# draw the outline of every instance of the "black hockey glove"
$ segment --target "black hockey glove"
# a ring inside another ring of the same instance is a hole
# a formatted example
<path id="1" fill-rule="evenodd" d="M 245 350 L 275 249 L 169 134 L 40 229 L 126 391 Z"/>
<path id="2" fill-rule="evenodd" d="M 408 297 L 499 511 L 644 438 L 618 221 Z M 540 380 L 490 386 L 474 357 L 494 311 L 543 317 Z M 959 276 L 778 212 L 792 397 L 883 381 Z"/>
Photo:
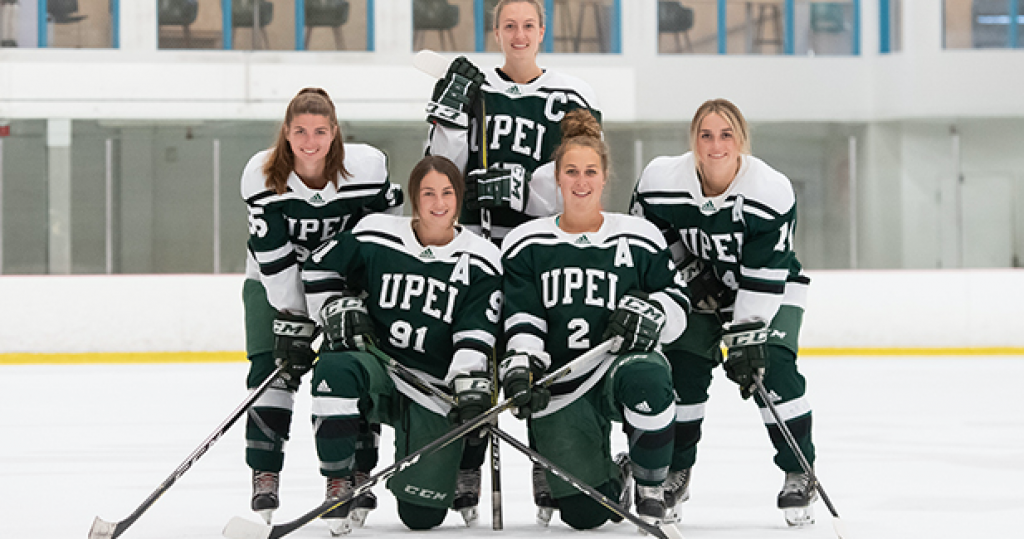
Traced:
<path id="1" fill-rule="evenodd" d="M 513 400 L 514 407 L 512 411 L 513 415 L 520 419 L 527 419 L 533 413 L 543 410 L 550 403 L 551 395 L 549 388 L 534 385 L 543 375 L 546 369 L 543 360 L 538 356 L 524 352 L 509 351 L 499 365 L 499 377 L 501 381 L 505 397 Z"/>
<path id="2" fill-rule="evenodd" d="M 727 356 L 724 367 L 729 379 L 737 383 L 740 387 L 741 397 L 746 400 L 757 390 L 753 378 L 755 373 L 763 378 L 767 365 L 766 343 L 769 333 L 767 323 L 762 320 L 727 324 L 724 328 L 722 343 L 728 350 Z"/>
<path id="3" fill-rule="evenodd" d="M 645 352 L 653 350 L 658 344 L 661 332 L 666 322 L 666 316 L 659 302 L 650 298 L 648 294 L 634 289 L 621 297 L 617 308 L 610 317 L 602 339 L 606 340 L 610 338 L 615 339 L 610 350 L 613 354 L 621 354 L 634 351 Z"/>
<path id="4" fill-rule="evenodd" d="M 469 118 L 474 104 L 479 94 L 479 90 L 485 79 L 485 75 L 471 62 L 462 55 L 452 61 L 444 78 L 437 80 L 431 99 L 426 108 L 428 122 L 453 128 L 468 129 L 469 125 Z"/>
<path id="5" fill-rule="evenodd" d="M 680 270 L 687 284 L 691 300 L 691 304 L 695 312 L 715 314 L 720 317 L 720 310 L 731 305 L 735 302 L 736 293 L 730 288 L 719 280 L 711 264 L 706 263 L 698 258 L 693 258 L 690 262 L 684 265 Z"/>
<path id="6" fill-rule="evenodd" d="M 281 375 L 290 388 L 296 389 L 301 377 L 312 368 L 316 353 L 311 347 L 315 331 L 315 323 L 305 316 L 286 313 L 279 313 L 273 323 L 274 345 L 273 354 L 276 366 L 286 365 Z"/>
<path id="7" fill-rule="evenodd" d="M 351 295 L 335 296 L 327 300 L 321 308 L 320 313 L 324 326 L 328 349 L 332 351 L 358 350 L 365 351 L 368 344 L 376 345 L 377 341 L 375 336 L 373 323 L 362 299 Z"/>
<path id="8" fill-rule="evenodd" d="M 505 207 L 523 213 L 528 203 L 531 173 L 522 166 L 514 163 L 497 163 L 485 169 L 478 169 L 468 172 L 466 179 L 466 207 L 470 210 L 478 210 L 482 208 L 494 208 Z"/>
<path id="9" fill-rule="evenodd" d="M 449 414 L 449 420 L 455 424 L 460 424 L 470 420 L 484 413 L 492 404 L 492 385 L 490 375 L 485 372 L 472 372 L 458 375 L 451 381 L 451 388 L 454 395 L 456 404 Z M 466 440 L 468 445 L 478 445 L 484 442 L 484 429 L 480 428 L 466 434 Z"/>

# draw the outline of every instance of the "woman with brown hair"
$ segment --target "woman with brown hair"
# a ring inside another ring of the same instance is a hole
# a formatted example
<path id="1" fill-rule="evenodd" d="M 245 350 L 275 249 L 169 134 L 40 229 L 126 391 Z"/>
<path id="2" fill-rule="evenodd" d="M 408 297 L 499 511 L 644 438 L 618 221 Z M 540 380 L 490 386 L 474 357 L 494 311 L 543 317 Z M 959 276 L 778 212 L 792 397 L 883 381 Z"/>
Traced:
<path id="1" fill-rule="evenodd" d="M 328 94 L 321 88 L 304 88 L 289 103 L 274 146 L 255 154 L 246 165 L 241 180 L 241 193 L 249 212 L 249 236 L 243 299 L 245 310 L 246 348 L 250 366 L 246 387 L 256 387 L 275 371 L 280 360 L 289 360 L 290 366 L 254 404 L 248 416 L 246 432 L 246 462 L 253 471 L 252 508 L 270 522 L 272 512 L 279 507 L 279 474 L 283 465 L 284 447 L 289 435 L 294 399 L 302 374 L 310 368 L 315 354 L 309 347 L 314 325 L 309 319 L 300 273 L 301 266 L 311 252 L 336 234 L 354 227 L 365 214 L 377 212 L 401 213 L 402 197 L 401 187 L 389 182 L 386 157 L 380 150 L 364 144 L 344 143 L 334 106 Z M 356 475 L 371 470 L 376 461 L 375 443 L 368 443 Z M 303 328 L 301 339 L 275 339 L 280 332 L 290 328 Z M 377 504 L 371 495 L 357 502 L 361 509 L 370 510 Z M 366 442 L 376 439 L 371 427 L 363 425 Z"/>

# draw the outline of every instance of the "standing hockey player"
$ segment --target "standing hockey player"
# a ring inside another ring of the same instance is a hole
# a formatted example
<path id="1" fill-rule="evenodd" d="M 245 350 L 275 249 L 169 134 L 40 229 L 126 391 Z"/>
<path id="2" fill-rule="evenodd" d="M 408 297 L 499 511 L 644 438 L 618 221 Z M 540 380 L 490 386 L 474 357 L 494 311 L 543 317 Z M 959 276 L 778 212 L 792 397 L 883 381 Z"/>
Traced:
<path id="1" fill-rule="evenodd" d="M 289 435 L 294 399 L 302 374 L 310 368 L 315 354 L 310 348 L 275 349 L 275 335 L 302 327 L 312 335 L 313 322 L 309 320 L 300 274 L 301 265 L 311 251 L 340 231 L 350 229 L 368 212 L 401 212 L 402 191 L 389 181 L 385 155 L 377 149 L 364 144 L 343 144 L 334 106 L 327 93 L 319 88 L 304 88 L 290 101 L 274 147 L 254 154 L 244 169 L 240 190 L 249 210 L 249 237 L 243 298 L 245 310 L 247 356 L 251 363 L 246 387 L 259 386 L 276 368 L 278 360 L 289 359 L 291 366 L 249 410 L 246 431 L 246 462 L 253 471 L 252 509 L 262 515 L 268 523 L 279 504 L 279 475 L 283 465 L 284 447 Z M 376 464 L 376 435 L 368 425 L 363 425 L 358 480 Z M 377 504 L 372 492 L 357 501 L 360 519 Z"/>
<path id="2" fill-rule="evenodd" d="M 561 210 L 561 198 L 555 185 L 552 155 L 562 138 L 560 122 L 567 112 L 580 108 L 588 110 L 600 121 L 596 93 L 581 79 L 539 67 L 537 57 L 545 34 L 545 10 L 540 0 L 499 0 L 493 10 L 493 33 L 504 57 L 504 64 L 484 73 L 463 56 L 453 60 L 445 77 L 437 83 L 427 109 L 430 128 L 428 154 L 446 156 L 466 173 L 466 194 L 460 219 L 470 230 L 482 233 L 500 247 L 503 238 L 512 228 L 533 218 L 555 215 Z M 476 518 L 481 478 L 480 467 L 484 459 L 484 447 L 471 448 L 462 464 L 459 493 L 455 506 L 468 521 Z M 536 465 L 533 470 L 535 502 L 538 506 L 538 520 L 547 523 L 554 509 L 542 469 Z"/>
<path id="3" fill-rule="evenodd" d="M 585 110 L 569 112 L 562 124 L 563 141 L 555 155 L 558 186 L 565 201 L 563 214 L 529 222 L 512 230 L 503 243 L 505 310 L 504 331 L 508 348 L 499 369 L 505 396 L 515 400 L 517 418 L 529 418 L 529 434 L 541 454 L 614 500 L 625 490 L 628 471 L 634 479 L 638 515 L 654 524 L 661 524 L 666 510 L 662 488 L 671 461 L 675 412 L 669 363 L 656 347 L 679 337 L 685 328 L 689 306 L 684 282 L 659 231 L 646 220 L 627 215 L 603 212 L 601 198 L 608 178 L 608 153 L 597 121 Z M 591 529 L 607 521 L 613 514 L 569 485 L 549 474 L 548 483 L 563 521 L 576 529 Z M 544 390 L 531 389 L 532 381 L 563 365 L 607 339 L 614 339 L 610 355 Z M 613 462 L 609 451 L 612 421 L 622 421 L 629 438 L 629 458 Z"/>
<path id="4" fill-rule="evenodd" d="M 785 472 L 785 481 L 776 501 L 791 526 L 813 523 L 811 506 L 817 495 L 765 404 L 756 396 L 753 376 L 758 373 L 805 457 L 813 464 L 814 448 L 811 438 L 811 408 L 805 397 L 805 380 L 796 367 L 798 340 L 809 279 L 803 275 L 792 246 L 796 221 L 796 201 L 790 179 L 750 154 L 749 128 L 738 107 L 725 99 L 707 100 L 697 111 L 690 126 L 690 152 L 678 157 L 657 157 L 645 169 L 635 189 L 632 212 L 648 219 L 663 231 L 689 284 L 694 311 L 684 336 L 665 351 L 672 364 L 673 378 L 678 399 L 675 452 L 666 488 L 666 500 L 678 519 L 677 505 L 689 497 L 688 489 L 714 366 L 722 363 L 721 344 L 729 350 L 724 365 L 728 378 L 739 384 L 742 399 L 754 394 L 776 452 L 775 464 Z"/>
<path id="5" fill-rule="evenodd" d="M 428 154 L 446 156 L 466 172 L 467 194 L 460 221 L 476 232 L 480 230 L 482 209 L 490 214 L 492 239 L 500 246 L 501 240 L 510 229 L 533 218 L 554 215 L 562 209 L 550 159 L 562 138 L 560 122 L 567 112 L 580 108 L 587 109 L 600 121 L 597 99 L 591 87 L 580 79 L 540 67 L 536 59 L 546 31 L 544 8 L 540 0 L 500 0 L 494 8 L 494 36 L 504 56 L 504 65 L 483 73 L 465 57 L 459 57 L 452 62 L 445 77 L 437 82 L 427 110 L 427 119 L 431 124 Z M 478 104 L 486 115 L 485 121 L 481 122 Z M 486 127 L 482 136 L 480 132 L 481 123 Z M 481 138 L 487 143 L 481 148 Z"/>
<path id="6" fill-rule="evenodd" d="M 355 228 L 320 247 L 305 264 L 303 275 L 311 309 L 317 308 L 328 341 L 316 365 L 312 382 L 315 437 L 322 470 L 334 495 L 340 497 L 354 488 L 350 476 L 354 466 L 356 434 L 360 411 L 395 428 L 395 460 L 401 459 L 446 433 L 454 422 L 469 420 L 492 406 L 492 384 L 487 368 L 496 340 L 502 308 L 500 254 L 493 244 L 455 224 L 464 191 L 461 174 L 447 158 L 428 155 L 413 168 L 408 184 L 414 217 L 368 216 Z M 441 524 L 454 500 L 463 444 L 453 444 L 422 458 L 390 479 L 387 486 L 397 498 L 399 518 L 412 530 L 427 530 Z M 390 375 L 381 361 L 364 351 L 367 343 L 379 341 L 379 348 L 428 382 L 451 392 L 457 403 L 454 409 L 440 399 Z M 466 445 L 482 445 L 487 440 L 478 432 L 467 434 Z"/>

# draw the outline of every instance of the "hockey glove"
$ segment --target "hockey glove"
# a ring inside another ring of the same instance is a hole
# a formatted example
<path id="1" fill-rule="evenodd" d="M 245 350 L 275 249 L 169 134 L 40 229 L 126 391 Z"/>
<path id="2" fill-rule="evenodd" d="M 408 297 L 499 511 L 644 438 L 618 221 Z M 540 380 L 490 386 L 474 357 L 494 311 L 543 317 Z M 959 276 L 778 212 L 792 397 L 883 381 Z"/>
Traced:
<path id="1" fill-rule="evenodd" d="M 477 210 L 483 208 L 495 208 L 506 207 L 521 213 L 526 209 L 529 196 L 529 183 L 532 175 L 523 166 L 513 163 L 497 163 L 486 169 L 477 169 L 467 173 L 466 190 L 466 205 L 468 210 Z"/>
<path id="2" fill-rule="evenodd" d="M 484 413 L 492 404 L 492 387 L 490 375 L 485 372 L 473 372 L 457 375 L 451 382 L 451 387 L 456 403 L 449 414 L 449 419 L 452 423 L 460 424 L 470 420 Z M 484 428 L 466 434 L 467 445 L 477 445 L 483 443 Z"/>
<path id="3" fill-rule="evenodd" d="M 535 355 L 524 352 L 509 351 L 501 362 L 499 369 L 499 373 L 505 397 L 512 399 L 514 406 L 512 414 L 519 419 L 527 419 L 533 413 L 543 410 L 550 403 L 551 395 L 549 388 L 538 386 L 534 386 L 534 382 L 542 377 L 546 369 L 543 360 Z"/>
<path id="4" fill-rule="evenodd" d="M 681 268 L 682 273 L 690 294 L 691 304 L 696 312 L 714 314 L 718 316 L 722 308 L 728 307 L 734 303 L 736 295 L 734 291 L 719 280 L 712 266 L 697 258 L 693 258 L 690 262 Z"/>
<path id="5" fill-rule="evenodd" d="M 334 351 L 356 350 L 365 351 L 368 344 L 376 345 L 377 341 L 375 336 L 373 323 L 362 299 L 356 296 L 347 295 L 332 297 L 325 302 L 320 311 L 329 350 Z"/>
<path id="6" fill-rule="evenodd" d="M 471 62 L 462 55 L 452 61 L 444 78 L 437 80 L 431 99 L 426 108 L 428 122 L 452 128 L 469 129 L 469 116 L 471 112 L 485 78 L 484 74 Z"/>
<path id="7" fill-rule="evenodd" d="M 288 313 L 279 313 L 273 324 L 274 344 L 273 355 L 277 366 L 285 365 L 285 369 L 281 372 L 281 377 L 287 381 L 289 387 L 297 388 L 300 378 L 311 369 L 317 353 L 311 349 L 311 345 L 315 330 L 315 323 L 307 317 Z"/>
<path id="8" fill-rule="evenodd" d="M 614 341 L 610 350 L 614 354 L 621 354 L 629 352 L 647 352 L 653 350 L 658 344 L 661 332 L 666 322 L 666 316 L 659 302 L 649 298 L 648 294 L 634 289 L 621 297 L 617 308 L 610 317 L 602 339 L 606 340 L 613 337 Z"/>
<path id="9" fill-rule="evenodd" d="M 767 365 L 766 343 L 770 332 L 765 321 L 759 320 L 727 324 L 724 328 L 722 341 L 728 352 L 724 367 L 728 378 L 739 385 L 742 399 L 747 399 L 755 392 L 756 386 L 753 378 L 756 373 L 763 378 Z"/>

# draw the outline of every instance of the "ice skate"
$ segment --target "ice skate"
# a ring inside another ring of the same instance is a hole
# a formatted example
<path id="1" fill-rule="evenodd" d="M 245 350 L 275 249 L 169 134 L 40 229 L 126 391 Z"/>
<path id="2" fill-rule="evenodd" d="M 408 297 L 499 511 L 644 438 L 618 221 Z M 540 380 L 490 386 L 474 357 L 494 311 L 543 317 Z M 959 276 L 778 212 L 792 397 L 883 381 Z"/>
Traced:
<path id="1" fill-rule="evenodd" d="M 479 518 L 478 507 L 481 490 L 481 469 L 469 470 L 463 470 L 459 469 L 455 497 L 452 504 L 452 508 L 460 513 L 464 520 L 467 527 L 475 526 Z"/>
<path id="2" fill-rule="evenodd" d="M 636 510 L 637 515 L 643 520 L 648 523 L 655 526 L 660 526 L 665 522 L 666 508 L 664 487 L 660 485 L 654 486 L 647 486 L 636 484 L 635 492 Z"/>
<path id="3" fill-rule="evenodd" d="M 671 471 L 663 484 L 666 509 L 665 522 L 678 523 L 681 519 L 681 512 L 680 508 L 681 504 L 689 499 L 689 487 L 692 467 L 681 470 Z"/>
<path id="4" fill-rule="evenodd" d="M 372 490 L 368 490 L 355 499 L 350 514 L 350 519 L 353 526 L 358 527 L 363 527 L 369 512 L 377 508 L 377 499 Z M 368 478 L 368 474 L 364 472 L 358 471 L 354 475 L 354 485 L 358 486 L 367 482 Z"/>
<path id="5" fill-rule="evenodd" d="M 818 498 L 817 492 L 809 474 L 798 472 L 787 472 L 784 485 L 782 491 L 778 494 L 777 506 L 784 511 L 784 516 L 788 525 L 797 527 L 810 525 L 814 523 L 813 504 Z"/>
<path id="6" fill-rule="evenodd" d="M 543 526 L 548 526 L 554 512 L 557 508 L 557 502 L 553 497 L 547 481 L 545 470 L 535 463 L 532 470 L 532 477 L 534 500 L 537 507 L 537 523 Z"/>
<path id="7" fill-rule="evenodd" d="M 261 516 L 267 524 L 271 524 L 273 512 L 279 508 L 279 473 L 275 472 L 264 472 L 253 470 L 253 493 L 251 501 L 251 506 L 252 510 Z"/>
<path id="8" fill-rule="evenodd" d="M 338 536 L 345 535 L 351 532 L 351 519 L 348 517 L 354 503 L 350 501 L 322 515 L 320 518 L 326 522 L 332 536 Z M 346 477 L 344 478 L 327 478 L 326 483 L 326 487 L 325 500 L 339 500 L 354 489 L 352 478 Z"/>

